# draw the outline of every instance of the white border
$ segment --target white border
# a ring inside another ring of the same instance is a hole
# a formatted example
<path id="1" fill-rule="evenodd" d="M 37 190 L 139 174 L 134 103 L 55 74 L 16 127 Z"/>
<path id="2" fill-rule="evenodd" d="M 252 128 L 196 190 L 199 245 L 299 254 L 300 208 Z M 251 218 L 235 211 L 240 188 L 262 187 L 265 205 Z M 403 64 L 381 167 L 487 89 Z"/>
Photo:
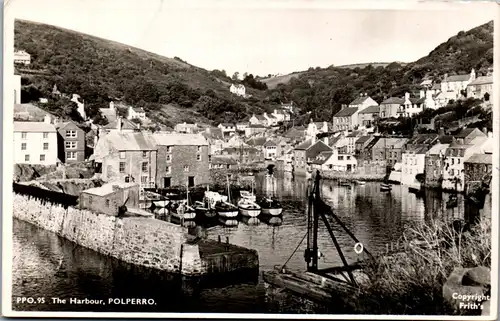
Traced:
<path id="1" fill-rule="evenodd" d="M 10 317 L 82 317 L 131 318 L 218 318 L 223 319 L 232 318 L 255 319 L 283 318 L 298 319 L 311 318 L 313 315 L 281 314 L 252 314 L 190 313 L 120 313 L 70 312 L 24 312 L 12 311 L 12 247 L 12 189 L 11 178 L 13 177 L 12 154 L 13 108 L 8 107 L 13 105 L 11 80 L 14 73 L 14 65 L 8 61 L 13 61 L 14 21 L 14 14 L 10 8 L 8 0 L 4 7 L 4 45 L 3 52 L 4 70 L 4 101 L 3 118 L 4 158 L 3 177 L 7 178 L 3 181 L 3 241 L 3 255 L 2 259 L 3 277 L 2 295 L 4 299 L 2 303 L 2 315 Z M 490 316 L 479 317 L 461 316 L 369 315 L 324 315 L 314 314 L 315 319 L 383 319 L 406 320 L 492 320 L 497 318 L 498 292 L 498 231 L 499 171 L 500 120 L 497 114 L 500 110 L 500 72 L 497 67 L 500 61 L 500 21 L 499 17 L 500 5 L 495 6 L 491 2 L 492 10 L 496 10 L 494 17 L 494 38 L 499 40 L 494 42 L 494 67 L 495 71 L 493 128 L 495 145 L 493 161 L 492 222 L 492 277 L 491 307 Z M 476 5 L 470 2 L 462 2 L 396 1 L 383 0 L 379 1 L 346 1 L 342 0 L 336 1 L 319 0 L 315 1 L 279 0 L 270 1 L 261 0 L 247 1 L 225 0 L 207 3 L 208 2 L 171 0 L 169 5 L 218 8 L 236 6 L 240 8 L 303 8 L 345 9 L 402 10 L 454 10 L 464 5 Z M 56 10 L 56 8 L 47 8 L 47 10 Z"/>

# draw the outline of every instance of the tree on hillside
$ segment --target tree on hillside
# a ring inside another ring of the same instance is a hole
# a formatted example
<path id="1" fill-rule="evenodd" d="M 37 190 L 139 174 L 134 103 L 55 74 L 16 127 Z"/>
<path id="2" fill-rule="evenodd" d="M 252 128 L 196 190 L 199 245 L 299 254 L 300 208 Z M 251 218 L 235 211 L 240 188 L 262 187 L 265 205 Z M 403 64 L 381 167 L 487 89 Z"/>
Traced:
<path id="1" fill-rule="evenodd" d="M 233 75 L 232 78 L 232 80 L 236 81 L 239 80 L 239 72 L 236 71 Z"/>
<path id="2" fill-rule="evenodd" d="M 247 78 L 248 74 L 249 73 L 245 72 L 243 74 L 243 79 Z"/>

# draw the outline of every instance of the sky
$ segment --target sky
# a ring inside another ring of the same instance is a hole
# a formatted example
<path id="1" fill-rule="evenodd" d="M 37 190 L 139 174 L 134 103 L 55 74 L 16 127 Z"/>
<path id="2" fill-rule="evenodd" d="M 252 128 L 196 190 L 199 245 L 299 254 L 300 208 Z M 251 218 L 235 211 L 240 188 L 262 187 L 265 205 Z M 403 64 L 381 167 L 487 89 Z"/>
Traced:
<path id="1" fill-rule="evenodd" d="M 17 18 L 50 24 L 131 45 L 169 57 L 178 57 L 194 65 L 210 70 L 216 69 L 225 70 L 229 76 L 238 71 L 241 75 L 245 72 L 260 76 L 306 70 L 310 67 L 372 62 L 414 61 L 426 55 L 438 45 L 463 30 L 468 30 L 493 19 L 499 7 L 492 3 L 418 3 L 406 0 L 390 1 L 368 1 L 278 0 L 269 1 L 208 0 L 28 0 L 7 0 L 6 15 Z"/>

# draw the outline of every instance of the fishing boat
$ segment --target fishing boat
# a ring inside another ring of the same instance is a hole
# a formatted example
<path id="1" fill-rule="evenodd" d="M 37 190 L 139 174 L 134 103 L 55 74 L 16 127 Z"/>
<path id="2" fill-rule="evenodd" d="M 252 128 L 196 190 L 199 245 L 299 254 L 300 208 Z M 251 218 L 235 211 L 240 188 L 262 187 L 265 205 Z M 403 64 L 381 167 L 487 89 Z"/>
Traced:
<path id="1" fill-rule="evenodd" d="M 243 198 L 241 199 L 240 199 L 238 203 L 238 207 L 240 212 L 243 216 L 253 217 L 257 217 L 261 212 L 261 206 L 260 206 L 256 203 L 247 199 Z"/>
<path id="2" fill-rule="evenodd" d="M 191 220 L 196 218 L 196 213 L 195 209 L 191 206 L 189 204 L 189 190 L 190 189 L 186 188 L 186 200 L 180 201 L 181 202 L 176 202 L 172 208 L 171 207 L 171 212 L 172 216 L 181 219 L 187 220 Z"/>
<path id="3" fill-rule="evenodd" d="M 170 202 L 169 200 L 162 200 L 160 201 L 154 201 L 153 204 L 154 204 L 156 208 L 163 208 L 167 207 Z"/>
<path id="4" fill-rule="evenodd" d="M 282 206 L 279 201 L 276 200 L 272 198 L 263 198 L 259 204 L 260 205 L 262 214 L 274 216 L 277 216 L 282 214 Z"/>
<path id="5" fill-rule="evenodd" d="M 239 211 L 237 206 L 231 203 L 231 201 L 230 194 L 231 194 L 229 182 L 229 178 L 227 178 L 227 184 L 228 192 L 227 201 L 221 200 L 220 200 L 214 205 L 215 209 L 219 216 L 227 218 L 233 218 L 237 216 L 238 216 Z"/>
<path id="6" fill-rule="evenodd" d="M 220 195 L 217 193 L 212 193 L 209 190 L 207 185 L 207 191 L 206 191 L 204 196 L 203 201 L 196 201 L 193 206 L 197 214 L 201 215 L 208 218 L 212 218 L 216 216 L 217 214 L 214 208 L 215 203 L 214 198 L 214 194 Z"/>

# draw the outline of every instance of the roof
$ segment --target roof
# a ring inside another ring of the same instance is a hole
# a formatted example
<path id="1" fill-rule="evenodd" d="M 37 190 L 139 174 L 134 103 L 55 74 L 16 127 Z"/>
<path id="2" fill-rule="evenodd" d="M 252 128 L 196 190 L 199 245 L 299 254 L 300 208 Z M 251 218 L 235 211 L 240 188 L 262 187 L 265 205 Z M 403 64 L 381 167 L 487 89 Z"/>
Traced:
<path id="1" fill-rule="evenodd" d="M 361 96 L 357 98 L 348 105 L 357 105 L 361 104 L 369 98 L 371 97 L 368 96 Z"/>
<path id="2" fill-rule="evenodd" d="M 418 134 L 411 138 L 408 142 L 408 144 L 416 144 L 414 145 L 423 144 L 429 144 L 438 139 L 438 134 L 434 134 L 430 133 L 432 134 Z"/>
<path id="3" fill-rule="evenodd" d="M 488 84 L 493 84 L 493 77 L 491 76 L 483 76 L 477 78 L 468 85 L 469 86 L 479 85 Z"/>
<path id="4" fill-rule="evenodd" d="M 139 185 L 136 183 L 116 182 L 111 183 L 105 184 L 99 187 L 92 188 L 85 190 L 82 191 L 82 193 L 90 194 L 98 196 L 105 196 L 113 193 L 113 186 L 117 186 L 122 189 L 127 188 L 128 188 Z"/>
<path id="5" fill-rule="evenodd" d="M 256 138 L 252 138 L 246 141 L 248 142 L 245 142 L 249 145 L 256 146 L 262 146 L 266 143 L 267 139 L 268 138 L 262 137 L 258 137 Z"/>
<path id="6" fill-rule="evenodd" d="M 295 150 L 306 150 L 308 149 L 313 145 L 312 140 L 307 140 L 303 142 L 295 147 Z"/>
<path id="7" fill-rule="evenodd" d="M 329 140 L 329 145 L 331 146 L 335 146 L 336 143 L 340 141 L 343 137 L 341 136 L 336 136 L 338 137 L 334 137 Z"/>
<path id="8" fill-rule="evenodd" d="M 456 135 L 454 136 L 457 138 L 465 138 L 470 135 L 473 131 L 477 129 L 478 128 L 464 128 Z"/>
<path id="9" fill-rule="evenodd" d="M 468 81 L 470 78 L 470 74 L 465 74 L 463 75 L 455 75 L 446 77 L 443 81 L 444 82 L 459 82 Z"/>
<path id="10" fill-rule="evenodd" d="M 139 128 L 139 126 L 131 121 L 125 118 L 123 118 L 121 119 L 122 123 L 122 127 L 121 128 L 126 130 L 137 129 Z M 107 125 L 102 128 L 106 129 L 117 129 L 117 125 L 118 119 L 117 119 L 110 121 Z"/>
<path id="11" fill-rule="evenodd" d="M 430 148 L 427 152 L 428 155 L 439 155 L 442 153 L 443 155 L 445 151 L 449 146 L 449 144 L 445 144 L 439 143 Z"/>
<path id="12" fill-rule="evenodd" d="M 404 138 L 380 138 L 375 145 L 379 148 L 389 148 L 393 145 L 393 148 L 401 148 L 407 143 L 408 139 Z"/>
<path id="13" fill-rule="evenodd" d="M 228 154 L 244 152 L 248 152 L 259 153 L 260 151 L 260 150 L 254 147 L 246 146 L 243 146 L 239 147 L 227 147 L 223 149 L 222 148 L 222 152 L 227 152 Z"/>
<path id="14" fill-rule="evenodd" d="M 142 132 L 131 132 L 115 131 L 111 131 L 103 137 L 108 142 L 110 146 L 119 151 L 134 151 L 155 150 L 157 149 L 155 140 L 151 136 L 150 134 L 146 134 Z"/>
<path id="15" fill-rule="evenodd" d="M 445 144 L 451 144 L 451 141 L 452 143 L 454 137 L 451 135 L 442 135 L 438 137 L 438 138 L 440 142 L 440 143 Z"/>
<path id="16" fill-rule="evenodd" d="M 276 119 L 276 117 L 271 114 L 266 114 L 267 118 L 272 119 Z"/>
<path id="17" fill-rule="evenodd" d="M 14 121 L 14 132 L 56 132 L 56 129 L 54 125 L 43 122 L 20 122 Z"/>
<path id="18" fill-rule="evenodd" d="M 364 143 L 368 141 L 372 136 L 364 136 L 360 137 L 358 140 L 357 139 L 355 143 L 357 144 L 360 143 Z"/>
<path id="19" fill-rule="evenodd" d="M 250 124 L 246 127 L 251 128 L 260 128 L 265 129 L 266 127 L 260 124 Z"/>
<path id="20" fill-rule="evenodd" d="M 420 85 L 424 86 L 427 85 L 432 85 L 432 80 L 430 79 L 426 79 L 422 81 Z"/>
<path id="21" fill-rule="evenodd" d="M 285 115 L 288 113 L 282 109 L 276 109 L 274 113 L 277 114 Z"/>
<path id="22" fill-rule="evenodd" d="M 235 160 L 232 156 L 224 155 L 213 155 L 210 162 L 213 164 L 223 164 L 236 165 L 237 163 L 236 158 Z"/>
<path id="23" fill-rule="evenodd" d="M 219 125 L 221 125 L 225 127 L 233 127 L 236 125 L 229 123 L 222 123 Z"/>
<path id="24" fill-rule="evenodd" d="M 29 116 L 27 117 L 21 117 L 23 118 L 27 118 L 34 121 L 43 121 L 45 116 L 50 114 L 42 109 L 34 105 L 29 103 L 24 103 L 26 104 L 14 104 L 14 117 L 18 117 L 20 118 L 21 114 L 24 116 Z"/>
<path id="25" fill-rule="evenodd" d="M 410 97 L 410 102 L 413 104 L 421 104 L 425 102 L 425 97 L 420 98 L 412 97 L 411 99 Z"/>
<path id="26" fill-rule="evenodd" d="M 333 152 L 331 151 L 323 151 L 317 156 L 315 160 L 311 162 L 312 164 L 323 165 L 326 161 L 327 163 L 328 159 L 332 156 Z"/>
<path id="27" fill-rule="evenodd" d="M 274 140 L 270 140 L 266 141 L 263 145 L 264 147 L 269 146 L 278 146 L 278 142 L 277 144 Z"/>
<path id="28" fill-rule="evenodd" d="M 351 116 L 359 109 L 355 107 L 348 107 L 341 110 L 336 114 L 335 113 L 334 117 L 344 117 Z"/>
<path id="29" fill-rule="evenodd" d="M 267 121 L 267 119 L 262 115 L 254 115 L 258 120 L 263 121 Z"/>
<path id="30" fill-rule="evenodd" d="M 191 134 L 169 133 L 156 132 L 152 134 L 152 136 L 157 146 L 158 145 L 167 146 L 204 146 L 208 145 L 208 143 L 204 136 L 196 134 Z"/>
<path id="31" fill-rule="evenodd" d="M 346 136 L 347 137 L 358 137 L 358 135 L 362 132 L 360 131 L 355 130 L 353 131 Z"/>
<path id="32" fill-rule="evenodd" d="M 466 160 L 465 159 L 465 163 L 469 163 L 486 164 L 492 164 L 492 154 L 483 154 L 478 153 L 474 154 Z"/>
<path id="33" fill-rule="evenodd" d="M 233 86 L 237 88 L 245 88 L 245 86 L 241 84 L 234 84 L 230 85 Z"/>
<path id="34" fill-rule="evenodd" d="M 399 105 L 404 104 L 404 99 L 396 97 L 390 97 L 382 102 L 381 105 L 384 104 L 397 104 Z"/>
<path id="35" fill-rule="evenodd" d="M 141 113 L 145 113 L 145 110 L 141 107 L 131 107 L 134 112 Z"/>
<path id="36" fill-rule="evenodd" d="M 102 116 L 111 116 L 116 117 L 116 111 L 114 109 L 108 108 L 101 108 L 99 109 L 101 113 L 102 114 L 104 115 Z"/>
<path id="37" fill-rule="evenodd" d="M 378 114 L 380 110 L 380 107 L 378 106 L 370 106 L 360 111 L 359 114 L 363 114 L 376 113 Z"/>
<path id="38" fill-rule="evenodd" d="M 440 84 L 436 83 L 430 88 L 433 90 L 440 90 L 441 86 Z"/>

